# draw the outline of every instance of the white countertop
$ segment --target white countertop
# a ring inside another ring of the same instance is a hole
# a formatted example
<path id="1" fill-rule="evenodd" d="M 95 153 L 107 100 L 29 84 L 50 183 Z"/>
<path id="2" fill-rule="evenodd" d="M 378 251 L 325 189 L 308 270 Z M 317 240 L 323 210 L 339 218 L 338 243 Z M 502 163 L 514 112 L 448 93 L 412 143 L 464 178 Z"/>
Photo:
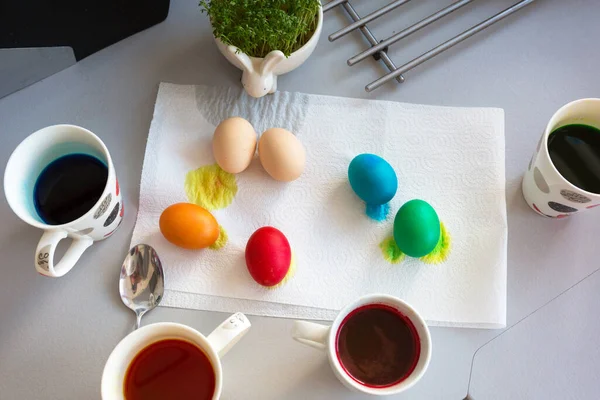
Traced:
<path id="1" fill-rule="evenodd" d="M 598 49 L 600 2 L 589 0 L 562 2 L 541 0 L 406 74 L 405 84 L 391 83 L 369 94 L 362 89 L 385 70 L 371 59 L 351 68 L 344 61 L 366 46 L 358 31 L 330 44 L 325 37 L 349 21 L 341 8 L 326 14 L 322 38 L 312 57 L 301 68 L 279 79 L 279 90 L 455 106 L 492 106 L 506 109 L 506 175 L 509 234 L 508 255 L 508 326 L 506 331 L 432 328 L 433 356 L 429 370 L 419 384 L 397 399 L 463 399 L 469 391 L 472 399 L 539 398 L 593 398 L 600 390 L 596 372 L 600 366 L 596 334 L 600 329 L 597 309 L 600 281 L 594 273 L 600 265 L 597 241 L 600 211 L 561 220 L 543 219 L 530 210 L 522 198 L 519 182 L 550 115 L 562 105 L 577 98 L 600 96 L 600 53 Z M 34 271 L 33 254 L 41 232 L 23 223 L 11 212 L 3 195 L 0 201 L 0 252 L 2 256 L 0 281 L 0 397 L 4 399 L 99 399 L 100 376 L 105 362 L 115 344 L 133 328 L 134 316 L 119 300 L 117 282 L 122 261 L 127 251 L 137 209 L 143 155 L 159 81 L 222 86 L 239 84 L 240 73 L 218 53 L 207 22 L 194 1 L 172 0 L 168 20 L 86 58 L 75 65 L 0 100 L 0 162 L 2 173 L 11 152 L 24 137 L 44 126 L 63 122 L 81 125 L 100 135 L 110 149 L 123 191 L 126 210 L 124 223 L 110 240 L 92 246 L 73 270 L 61 279 L 44 278 Z M 361 399 L 366 397 L 346 391 L 330 371 L 324 354 L 291 341 L 291 320 L 251 317 L 253 326 L 248 335 L 224 358 L 224 399 Z M 389 53 L 398 65 L 517 1 L 474 2 L 450 16 L 447 24 L 440 22 L 395 45 Z M 370 27 L 380 40 L 451 2 L 410 2 Z M 158 308 L 144 317 L 144 324 L 161 321 L 181 322 L 208 334 L 227 315 L 218 313 Z M 363 15 L 376 6 L 355 0 L 356 9 Z"/>

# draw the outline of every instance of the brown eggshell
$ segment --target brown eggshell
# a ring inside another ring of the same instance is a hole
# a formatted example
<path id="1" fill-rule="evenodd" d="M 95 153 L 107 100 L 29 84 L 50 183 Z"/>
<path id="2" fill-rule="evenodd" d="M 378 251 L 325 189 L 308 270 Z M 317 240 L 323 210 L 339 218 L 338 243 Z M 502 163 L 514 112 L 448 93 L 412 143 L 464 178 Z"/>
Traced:
<path id="1" fill-rule="evenodd" d="M 290 182 L 300 177 L 305 168 L 306 156 L 305 148 L 294 134 L 282 128 L 270 128 L 261 135 L 258 146 L 259 157 L 263 167 L 271 177 L 279 181 Z"/>
<path id="2" fill-rule="evenodd" d="M 250 122 L 240 117 L 233 117 L 225 120 L 220 123 L 215 130 L 212 141 L 213 155 L 218 165 L 227 172 L 235 174 L 244 171 L 250 164 L 255 154 L 257 139 L 257 134 Z"/>

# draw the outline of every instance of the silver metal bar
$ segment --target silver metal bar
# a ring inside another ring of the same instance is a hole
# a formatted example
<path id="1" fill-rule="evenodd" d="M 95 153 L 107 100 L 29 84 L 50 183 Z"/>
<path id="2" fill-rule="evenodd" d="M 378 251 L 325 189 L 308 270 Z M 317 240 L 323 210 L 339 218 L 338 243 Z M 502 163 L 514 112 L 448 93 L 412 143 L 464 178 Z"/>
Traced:
<path id="1" fill-rule="evenodd" d="M 334 0 L 324 5 L 322 5 L 322 8 L 323 12 L 326 12 L 339 5 L 343 3 L 345 3 L 349 0 Z"/>
<path id="2" fill-rule="evenodd" d="M 377 45 L 360 53 L 349 59 L 348 58 L 347 65 L 352 66 L 384 48 L 389 46 L 421 29 L 460 8 L 472 2 L 474 0 L 460 0 L 422 20 L 411 26 L 384 40 Z"/>
<path id="3" fill-rule="evenodd" d="M 405 64 L 396 70 L 385 75 L 365 86 L 365 91 L 370 92 L 379 87 L 390 80 L 395 78 L 428 60 L 490 26 L 524 7 L 534 2 L 536 0 L 523 0 L 495 15 L 479 24 L 456 36 L 440 45 Z"/>
<path id="4" fill-rule="evenodd" d="M 369 22 L 385 14 L 406 3 L 411 0 L 397 0 L 361 18 L 357 21 L 336 32 L 328 36 L 329 41 L 332 42 L 361 27 L 365 25 Z"/>
<path id="5" fill-rule="evenodd" d="M 384 51 L 380 51 L 378 54 L 383 62 L 390 71 L 391 72 L 395 71 L 397 67 L 393 61 L 389 58 L 388 54 Z M 377 45 L 378 41 L 367 26 L 363 26 L 359 28 L 371 45 Z M 344 2 L 343 6 L 346 11 L 354 21 L 359 21 L 360 17 L 354 8 L 349 2 Z M 397 74 L 394 78 L 400 83 L 404 82 L 404 78 L 402 74 Z"/>

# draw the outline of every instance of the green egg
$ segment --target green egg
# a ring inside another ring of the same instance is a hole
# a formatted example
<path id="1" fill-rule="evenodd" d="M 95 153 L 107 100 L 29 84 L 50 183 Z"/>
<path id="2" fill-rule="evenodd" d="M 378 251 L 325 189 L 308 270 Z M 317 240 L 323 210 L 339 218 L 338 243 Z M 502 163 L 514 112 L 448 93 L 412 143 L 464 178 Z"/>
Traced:
<path id="1" fill-rule="evenodd" d="M 416 199 L 407 202 L 397 212 L 394 222 L 393 232 L 395 241 L 399 249 L 406 254 L 412 257 L 421 257 L 427 255 L 434 249 L 438 242 L 440 237 L 440 222 L 437 214 L 433 207 L 423 200 Z"/>

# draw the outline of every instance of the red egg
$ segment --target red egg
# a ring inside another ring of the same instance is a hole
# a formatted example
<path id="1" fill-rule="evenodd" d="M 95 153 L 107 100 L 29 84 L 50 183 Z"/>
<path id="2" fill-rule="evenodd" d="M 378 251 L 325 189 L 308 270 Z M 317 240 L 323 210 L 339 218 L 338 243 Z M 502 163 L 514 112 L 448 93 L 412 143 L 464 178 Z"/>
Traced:
<path id="1" fill-rule="evenodd" d="M 252 234 L 247 243 L 245 251 L 245 258 L 247 267 L 254 280 L 261 285 L 269 287 L 274 286 L 282 282 L 290 270 L 292 259 L 292 254 L 290 245 L 287 239 L 283 233 L 275 228 L 268 226 L 259 229 Z"/>

